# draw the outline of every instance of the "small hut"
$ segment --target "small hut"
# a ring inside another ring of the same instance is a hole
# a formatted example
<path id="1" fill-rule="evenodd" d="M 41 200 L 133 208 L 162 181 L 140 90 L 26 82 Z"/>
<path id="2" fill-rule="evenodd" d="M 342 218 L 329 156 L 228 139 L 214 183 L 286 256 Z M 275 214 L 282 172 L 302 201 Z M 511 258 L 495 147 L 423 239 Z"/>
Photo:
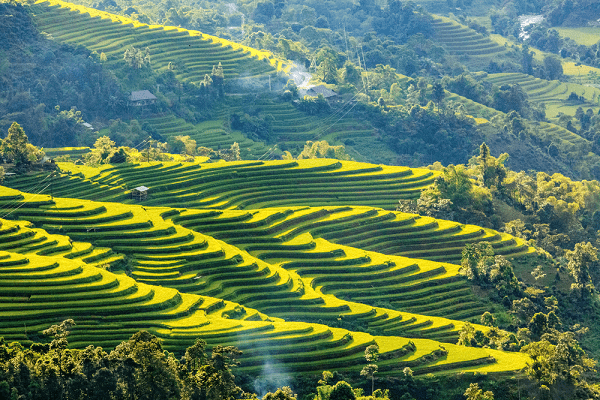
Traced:
<path id="1" fill-rule="evenodd" d="M 313 86 L 307 89 L 300 89 L 299 93 L 301 97 L 308 96 L 313 97 L 317 97 L 320 93 L 326 100 L 338 100 L 339 98 L 338 93 L 328 88 L 323 85 L 319 85 L 317 86 Z"/>
<path id="2" fill-rule="evenodd" d="M 148 192 L 149 188 L 145 186 L 141 186 L 134 188 L 131 192 L 132 198 L 141 201 L 146 200 L 148 196 Z"/>
<path id="3" fill-rule="evenodd" d="M 157 97 L 153 95 L 150 91 L 146 90 L 141 90 L 139 91 L 133 91 L 129 97 L 128 105 L 131 106 L 136 106 L 136 107 L 148 105 L 155 104 Z"/>

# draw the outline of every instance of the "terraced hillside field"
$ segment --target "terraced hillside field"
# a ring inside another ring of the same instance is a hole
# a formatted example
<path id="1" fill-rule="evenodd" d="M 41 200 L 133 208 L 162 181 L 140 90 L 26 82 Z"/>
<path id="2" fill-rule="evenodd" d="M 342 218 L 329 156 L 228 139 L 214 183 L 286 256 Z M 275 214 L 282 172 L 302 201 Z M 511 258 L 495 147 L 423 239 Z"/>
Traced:
<path id="1" fill-rule="evenodd" d="M 506 48 L 500 45 L 494 41 L 470 28 L 448 18 L 436 15 L 433 21 L 433 26 L 436 42 L 445 47 L 450 54 L 454 55 L 463 56 L 465 63 L 474 65 L 483 68 L 489 63 L 489 60 L 506 52 Z"/>
<path id="2" fill-rule="evenodd" d="M 140 284 L 130 278 L 113 274 L 64 259 L 34 256 L 25 257 L 15 253 L 0 252 L 0 319 L 2 323 L 1 333 L 7 339 L 29 343 L 28 334 L 37 331 L 66 316 L 73 318 L 78 322 L 70 337 L 71 346 L 82 347 L 90 343 L 107 347 L 113 347 L 141 328 L 149 330 L 163 340 L 165 349 L 179 351 L 198 337 L 202 337 L 210 345 L 235 345 L 243 351 L 240 371 L 258 375 L 267 361 L 275 365 L 284 365 L 287 371 L 316 374 L 323 370 L 333 369 L 352 372 L 360 369 L 363 363 L 364 348 L 372 344 L 378 344 L 382 355 L 379 370 L 380 374 L 393 375 L 406 366 L 412 367 L 416 374 L 466 371 L 493 372 L 509 371 L 524 367 L 528 357 L 517 353 L 509 354 L 494 350 L 465 348 L 446 343 L 442 352 L 437 342 L 424 339 L 405 339 L 398 337 L 382 337 L 309 323 L 246 319 L 240 320 L 215 316 L 215 311 L 227 306 L 220 300 L 191 295 L 180 294 L 174 290 Z"/>
<path id="3" fill-rule="evenodd" d="M 312 116 L 300 111 L 290 103 L 275 102 L 264 99 L 259 99 L 251 104 L 251 109 L 265 116 L 272 116 L 273 121 L 271 125 L 272 135 L 276 142 L 288 145 L 302 147 L 306 141 L 325 140 L 331 143 L 337 143 L 348 139 L 363 138 L 369 138 L 373 136 L 373 128 L 368 122 L 359 120 L 348 115 L 354 104 L 346 103 L 338 108 L 333 108 L 330 114 L 323 116 Z"/>
<path id="4" fill-rule="evenodd" d="M 430 170 L 387 166 L 327 159 L 290 161 L 254 161 L 207 163 L 149 163 L 91 168 L 65 163 L 59 165 L 69 174 L 56 174 L 42 173 L 6 179 L 5 184 L 16 189 L 38 193 L 53 194 L 58 197 L 74 197 L 94 200 L 132 202 L 129 189 L 142 185 L 150 188 L 150 197 L 144 204 L 191 208 L 255 208 L 275 206 L 286 204 L 313 206 L 353 204 L 394 209 L 400 198 L 418 198 L 421 189 L 431 184 L 438 173 Z"/>
<path id="5" fill-rule="evenodd" d="M 532 132 L 538 142 L 547 147 L 552 144 L 556 145 L 559 150 L 559 158 L 567 161 L 573 159 L 583 160 L 582 165 L 591 168 L 596 165 L 600 165 L 600 156 L 589 151 L 592 147 L 592 143 L 588 140 L 554 123 L 529 121 L 530 126 L 534 129 Z M 464 105 L 468 113 L 475 117 L 490 120 L 496 116 L 505 116 L 503 112 L 488 107 L 456 94 L 450 94 L 445 99 L 458 102 Z"/>
<path id="6" fill-rule="evenodd" d="M 430 318 L 386 310 L 377 311 L 362 304 L 343 301 L 327 295 L 335 286 L 326 284 L 318 285 L 317 279 L 302 277 L 307 270 L 295 270 L 302 260 L 311 265 L 338 265 L 350 272 L 355 267 L 356 294 L 364 284 L 382 286 L 408 295 L 425 287 L 441 286 L 461 280 L 465 289 L 464 279 L 458 277 L 458 266 L 423 262 L 416 264 L 411 260 L 374 254 L 370 256 L 351 248 L 343 248 L 323 241 L 302 243 L 307 238 L 299 237 L 278 244 L 266 245 L 264 239 L 247 237 L 254 253 L 260 250 L 259 260 L 241 248 L 189 229 L 164 218 L 178 214 L 177 210 L 74 200 L 56 199 L 49 204 L 29 207 L 27 203 L 15 203 L 12 218 L 29 221 L 49 232 L 66 235 L 77 241 L 88 240 L 95 245 L 109 248 L 128 257 L 130 275 L 140 282 L 171 287 L 183 292 L 215 297 L 248 305 L 271 315 L 288 319 L 335 321 L 341 316 L 349 320 L 360 317 L 362 324 L 381 333 L 402 332 L 411 336 L 434 335 L 436 339 L 455 338 L 457 329 L 463 325 L 441 318 Z M 479 316 L 488 306 L 471 297 L 462 304 L 463 297 L 443 306 L 453 306 L 459 317 Z M 429 310 L 438 315 L 443 311 L 435 312 L 436 305 L 430 304 Z M 375 283 L 375 270 L 381 283 Z M 351 296 L 350 291 L 344 290 L 344 296 Z"/>
<path id="7" fill-rule="evenodd" d="M 551 81 L 534 77 L 529 75 L 518 73 L 503 73 L 499 74 L 490 74 L 484 79 L 499 86 L 518 83 L 528 96 L 530 101 L 540 103 L 544 103 L 546 106 L 547 117 L 552 120 L 557 121 L 559 112 L 569 115 L 574 116 L 578 108 L 581 107 L 585 110 L 591 109 L 596 115 L 600 109 L 598 102 L 600 95 L 600 89 L 573 83 L 566 83 L 555 80 Z M 571 93 L 574 93 L 585 98 L 585 102 L 577 101 L 569 101 L 568 98 Z"/>
<path id="8" fill-rule="evenodd" d="M 173 115 L 167 115 L 165 116 L 156 116 L 140 119 L 140 122 L 148 125 L 158 132 L 166 141 L 177 136 L 187 136 L 196 141 L 196 145 L 211 148 L 215 150 L 229 149 L 236 141 L 240 147 L 240 154 L 242 159 L 257 159 L 267 152 L 270 148 L 265 143 L 253 141 L 237 131 L 230 132 L 223 127 L 228 118 L 211 120 L 196 124 L 189 123 L 184 120 Z M 107 130 L 101 130 L 100 135 L 108 135 Z"/>
<path id="9" fill-rule="evenodd" d="M 167 69 L 169 62 L 176 65 L 175 74 L 178 79 L 193 82 L 200 82 L 206 74 L 210 74 L 213 66 L 221 62 L 226 78 L 236 78 L 243 74 L 246 79 L 274 74 L 278 71 L 286 68 L 282 61 L 275 58 L 269 53 L 263 52 L 199 32 L 173 27 L 143 24 L 127 18 L 58 0 L 42 0 L 33 5 L 34 18 L 40 31 L 46 32 L 59 41 L 77 44 L 106 55 L 109 63 L 115 63 L 122 59 L 122 55 L 127 46 L 149 47 L 152 55 L 151 62 L 153 69 L 158 70 Z"/>
<path id="10" fill-rule="evenodd" d="M 524 366 L 524 355 L 444 345 L 443 350 L 433 339 L 448 342 L 455 341 L 463 319 L 479 315 L 490 306 L 471 294 L 456 265 L 383 254 L 336 243 L 335 235 L 328 239 L 327 234 L 363 226 L 364 238 L 378 239 L 372 228 L 388 222 L 388 228 L 415 225 L 403 232 L 418 241 L 419 233 L 431 232 L 431 239 L 443 247 L 444 237 L 456 236 L 449 248 L 478 236 L 467 227 L 464 233 L 435 220 L 421 224 L 411 216 L 363 207 L 288 207 L 250 211 L 198 210 L 54 198 L 37 193 L 27 194 L 1 186 L 0 203 L 2 222 L 0 233 L 0 309 L 6 323 L 1 325 L 0 335 L 28 343 L 29 335 L 65 318 L 74 318 L 78 323 L 71 344 L 80 348 L 91 342 L 110 348 L 139 329 L 148 329 L 163 339 L 167 349 L 179 352 L 199 336 L 213 344 L 235 344 L 244 351 L 241 370 L 259 374 L 266 356 L 286 366 L 289 371 L 318 373 L 326 368 L 358 372 L 366 346 L 377 342 L 383 354 L 380 372 L 393 376 L 406 365 L 421 373 L 448 373 L 454 371 L 514 371 Z M 509 240 L 483 232 L 482 240 L 491 240 L 515 256 L 530 251 Z M 17 310 L 27 328 L 7 318 Z M 378 289 L 375 296 L 365 297 L 367 287 Z M 375 306 L 376 301 L 388 302 L 394 309 Z"/>

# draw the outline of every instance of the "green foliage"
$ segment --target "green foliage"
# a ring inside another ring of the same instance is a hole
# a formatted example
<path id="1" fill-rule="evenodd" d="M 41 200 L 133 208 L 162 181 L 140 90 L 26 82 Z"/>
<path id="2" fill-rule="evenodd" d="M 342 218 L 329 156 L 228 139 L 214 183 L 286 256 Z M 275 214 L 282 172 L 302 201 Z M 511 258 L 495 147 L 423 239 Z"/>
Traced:
<path id="1" fill-rule="evenodd" d="M 297 159 L 306 159 L 325 158 L 329 158 L 341 160 L 349 160 L 350 156 L 345 152 L 345 148 L 343 145 L 331 146 L 326 140 L 311 142 L 313 141 L 307 141 L 302 152 L 298 155 Z"/>
<path id="2" fill-rule="evenodd" d="M 48 329 L 43 333 L 55 337 L 49 345 L 32 344 L 29 350 L 14 343 L 8 344 L 0 337 L 0 379 L 8 378 L 9 390 L 18 395 L 33 395 L 35 399 L 56 398 L 88 398 L 94 400 L 110 398 L 152 399 L 201 398 L 214 400 L 235 398 L 240 389 L 234 384 L 231 369 L 236 363 L 232 360 L 241 353 L 233 347 L 214 347 L 210 358 L 204 352 L 205 342 L 198 340 L 187 351 L 180 362 L 173 355 L 164 351 L 160 340 L 151 333 L 144 331 L 137 332 L 127 341 L 123 342 L 108 354 L 99 347 L 89 346 L 82 350 L 68 350 L 66 337 L 75 324 L 73 320 L 67 320 Z M 292 400 L 296 398 L 286 387 L 271 399 Z M 18 365 L 17 369 L 8 369 L 9 365 Z M 0 394 L 4 388 L 0 382 Z M 28 376 L 24 381 L 21 376 Z"/>
<path id="3" fill-rule="evenodd" d="M 262 400 L 295 400 L 298 398 L 297 397 L 292 391 L 289 387 L 286 386 L 279 389 L 274 393 L 270 393 L 270 392 L 263 396 Z"/>
<path id="4" fill-rule="evenodd" d="M 329 400 L 353 400 L 356 398 L 351 386 L 347 382 L 343 381 L 339 381 L 333 386 L 331 391 L 329 395 Z"/>
<path id="5" fill-rule="evenodd" d="M 464 395 L 466 398 L 466 400 L 494 400 L 494 396 L 493 392 L 489 391 L 483 392 L 484 391 L 478 387 L 480 386 L 476 383 L 471 383 L 469 387 L 465 392 Z"/>
<path id="6" fill-rule="evenodd" d="M 589 243 L 577 243 L 573 251 L 568 251 L 565 253 L 565 257 L 568 261 L 568 268 L 575 281 L 571 288 L 574 291 L 579 292 L 582 300 L 590 295 L 594 293 L 594 286 L 590 274 L 590 269 L 598 270 L 598 249 L 593 246 Z"/>
<path id="7" fill-rule="evenodd" d="M 4 159 L 6 161 L 14 163 L 18 169 L 26 169 L 30 166 L 32 162 L 40 162 L 46 153 L 29 143 L 28 137 L 23 129 L 17 122 L 13 122 L 8 131 L 8 135 L 4 140 L 0 142 L 0 160 Z"/>
<path id="8" fill-rule="evenodd" d="M 494 256 L 494 252 L 490 243 L 486 242 L 478 242 L 480 243 L 466 244 L 462 252 L 461 267 L 461 273 L 465 274 L 469 280 L 481 285 L 491 285 L 495 287 L 500 297 L 507 296 L 514 296 L 520 294 L 520 289 L 518 281 L 513 271 L 511 263 L 503 256 Z"/>
<path id="9" fill-rule="evenodd" d="M 24 131 L 18 123 L 14 122 L 9 129 L 7 137 L 2 143 L 2 155 L 10 162 L 12 162 L 19 166 L 30 163 L 27 146 L 28 139 Z"/>
<path id="10" fill-rule="evenodd" d="M 300 100 L 297 106 L 299 110 L 303 111 L 309 115 L 314 115 L 327 114 L 331 108 L 329 104 L 322 94 L 320 94 L 316 97 L 306 97 Z"/>
<path id="11" fill-rule="evenodd" d="M 422 192 L 416 206 L 418 211 L 439 218 L 446 218 L 458 220 L 468 223 L 478 217 L 478 224 L 482 225 L 485 218 L 485 213 L 489 211 L 492 207 L 491 201 L 492 197 L 491 193 L 487 188 L 483 188 L 473 184 L 468 171 L 463 165 L 450 165 L 442 170 L 443 174 L 437 178 L 432 188 L 426 190 Z"/>
<path id="12" fill-rule="evenodd" d="M 127 161 L 128 154 L 126 153 L 124 148 L 119 148 L 115 146 L 115 142 L 111 140 L 108 136 L 103 136 L 97 139 L 91 151 L 83 155 L 82 157 L 86 165 L 95 166 L 104 163 L 123 163 Z"/>
<path id="13" fill-rule="evenodd" d="M 593 370 L 596 362 L 588 357 L 574 337 L 572 332 L 559 333 L 555 332 L 543 337 L 540 341 L 529 344 L 521 350 L 531 356 L 533 362 L 528 364 L 527 373 L 531 379 L 537 381 L 540 386 L 544 385 L 551 388 L 556 387 L 561 384 L 575 389 L 576 398 L 584 398 L 598 396 L 596 390 L 588 385 L 584 378 L 585 373 Z"/>
<path id="14" fill-rule="evenodd" d="M 125 50 L 123 58 L 126 63 L 129 67 L 137 70 L 151 66 L 150 65 L 150 51 L 147 46 L 144 50 L 133 47 L 135 46 L 130 46 Z"/>
<path id="15" fill-rule="evenodd" d="M 480 147 L 480 153 L 477 159 L 478 178 L 480 181 L 480 186 L 497 189 L 501 191 L 503 190 L 503 184 L 507 174 L 504 164 L 509 157 L 507 153 L 502 154 L 497 158 L 491 156 L 489 148 L 484 142 Z"/>

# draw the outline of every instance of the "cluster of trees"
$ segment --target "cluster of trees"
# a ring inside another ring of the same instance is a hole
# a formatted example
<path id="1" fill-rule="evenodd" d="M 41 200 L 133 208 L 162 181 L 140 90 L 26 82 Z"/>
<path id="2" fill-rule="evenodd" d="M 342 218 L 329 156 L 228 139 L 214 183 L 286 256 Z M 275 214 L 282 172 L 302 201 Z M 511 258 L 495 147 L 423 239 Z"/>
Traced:
<path id="1" fill-rule="evenodd" d="M 429 168 L 442 170 L 442 176 L 434 183 L 433 187 L 422 192 L 418 201 L 402 202 L 401 209 L 416 211 L 420 213 L 463 222 L 503 229 L 514 235 L 528 240 L 531 245 L 541 248 L 553 256 L 560 257 L 568 250 L 574 250 L 576 243 L 587 242 L 595 243 L 598 239 L 597 232 L 600 227 L 600 211 L 600 182 L 595 180 L 587 181 L 576 181 L 557 173 L 550 175 L 544 172 L 515 172 L 505 166 L 509 155 L 503 154 L 498 157 L 491 156 L 488 146 L 484 143 L 480 147 L 480 154 L 471 158 L 468 164 L 444 167 L 440 163 L 436 163 Z M 510 220 L 494 206 L 502 203 L 517 210 L 523 216 L 518 219 Z"/>
<path id="2" fill-rule="evenodd" d="M 325 139 L 321 141 L 307 141 L 302 152 L 295 158 L 298 159 L 331 158 L 341 160 L 349 160 L 352 158 L 346 153 L 344 145 L 331 146 Z M 284 151 L 283 159 L 294 159 L 294 158 L 289 151 Z"/>
<path id="3" fill-rule="evenodd" d="M 230 125 L 232 129 L 239 130 L 243 132 L 247 136 L 256 141 L 263 141 L 267 142 L 272 141 L 272 125 L 275 120 L 272 114 L 264 114 L 260 108 L 255 108 L 253 109 L 249 109 L 244 113 L 232 113 L 230 117 Z"/>
<path id="4" fill-rule="evenodd" d="M 600 221 L 599 205 L 600 181 L 574 181 L 560 174 L 514 172 L 506 167 L 507 153 L 494 158 L 486 145 L 482 143 L 479 156 L 472 158 L 468 165 L 440 167 L 442 174 L 431 188 L 423 192 L 417 202 L 401 202 L 399 209 L 464 222 L 476 222 L 498 228 L 524 239 L 538 250 L 539 257 L 530 257 L 519 265 L 521 275 L 516 274 L 512 264 L 504 258 L 496 255 L 488 243 L 468 244 L 463 251 L 462 271 L 472 283 L 487 293 L 496 307 L 494 315 L 486 311 L 479 322 L 492 328 L 483 333 L 466 324 L 461 332 L 459 344 L 526 352 L 534 359 L 528 370 L 530 377 L 537 382 L 541 396 L 553 396 L 568 386 L 573 393 L 574 398 L 594 398 L 598 396 L 597 388 L 590 384 L 595 362 L 582 348 L 578 340 L 584 340 L 588 349 L 596 355 L 598 347 L 584 335 L 588 329 L 580 327 L 581 320 L 596 327 L 594 316 L 600 305 L 595 287 L 600 277 L 597 246 Z M 524 273 L 532 273 L 528 281 Z M 567 290 L 556 288 L 559 284 Z"/>
<path id="5" fill-rule="evenodd" d="M 102 136 L 97 139 L 91 151 L 83 155 L 82 158 L 85 165 L 96 166 L 103 164 L 114 164 L 130 162 L 169 161 L 173 159 L 171 155 L 176 154 L 187 156 L 184 161 L 194 161 L 194 156 L 203 156 L 208 157 L 212 160 L 237 161 L 241 159 L 240 154 L 240 148 L 238 143 L 234 142 L 229 149 L 221 149 L 216 151 L 211 148 L 200 146 L 196 147 L 196 141 L 187 136 L 177 136 L 170 138 L 166 143 L 162 143 L 149 137 L 147 137 L 138 144 L 139 150 L 135 147 L 119 146 L 108 136 Z M 68 157 L 60 157 L 58 161 L 73 161 Z"/>
<path id="6" fill-rule="evenodd" d="M 26 170 L 32 163 L 41 161 L 45 155 L 44 151 L 30 144 L 28 138 L 23 129 L 18 123 L 14 122 L 8 130 L 8 134 L 4 140 L 0 139 L 0 163 L 8 163 L 13 164 L 19 170 Z M 2 170 L 2 175 L 4 175 L 4 170 L 1 166 Z"/>
<path id="7" fill-rule="evenodd" d="M 9 343 L 0 337 L 0 399 L 36 400 L 57 399 L 90 399 L 173 400 L 177 399 L 228 400 L 239 399 L 258 400 L 259 396 L 253 392 L 254 378 L 242 375 L 234 376 L 233 372 L 241 352 L 234 346 L 214 346 L 209 352 L 203 339 L 198 339 L 179 356 L 165 350 L 160 339 L 148 331 L 139 331 L 109 351 L 91 344 L 83 349 L 70 349 L 68 343 L 69 333 L 76 328 L 75 321 L 68 319 L 43 331 L 47 339 L 42 343 L 33 343 L 27 348 L 16 342 Z M 324 371 L 321 377 L 293 377 L 293 384 L 299 388 L 303 399 L 318 400 L 389 400 L 393 398 L 408 400 L 432 398 L 459 398 L 462 394 L 468 400 L 481 400 L 484 393 L 477 383 L 470 383 L 450 378 L 437 378 L 428 375 L 422 380 L 414 378 L 411 368 L 405 368 L 397 379 L 384 379 L 391 389 L 375 388 L 375 377 L 380 350 L 376 344 L 365 349 L 365 359 L 368 363 L 360 374 L 369 380 L 370 395 L 365 394 L 365 389 L 351 386 L 343 375 L 337 372 Z M 287 385 L 264 394 L 261 400 L 298 400 L 298 396 Z M 485 382 L 496 391 L 503 392 L 495 381 Z M 493 400 L 493 393 L 486 390 L 484 399 Z"/>
<path id="8" fill-rule="evenodd" d="M 236 359 L 241 353 L 236 347 L 214 346 L 208 355 L 205 342 L 198 339 L 180 359 L 163 349 L 161 342 L 157 337 L 146 331 L 140 331 L 108 353 L 100 347 L 91 345 L 82 350 L 69 349 L 67 337 L 75 325 L 74 320 L 67 320 L 44 331 L 52 340 L 48 343 L 33 343 L 28 350 L 17 342 L 9 343 L 0 338 L 0 398 L 5 399 L 110 399 L 198 399 L 215 400 L 253 397 L 245 393 L 236 385 L 232 369 L 237 364 Z"/>
<path id="9" fill-rule="evenodd" d="M 464 73 L 455 77 L 445 76 L 441 81 L 444 88 L 449 91 L 460 95 L 479 103 L 506 113 L 513 111 L 518 112 L 520 116 L 533 120 L 540 121 L 545 120 L 545 109 L 541 106 L 530 102 L 527 95 L 520 86 L 519 84 L 512 84 L 499 86 L 477 79 L 472 75 L 468 73 Z"/>

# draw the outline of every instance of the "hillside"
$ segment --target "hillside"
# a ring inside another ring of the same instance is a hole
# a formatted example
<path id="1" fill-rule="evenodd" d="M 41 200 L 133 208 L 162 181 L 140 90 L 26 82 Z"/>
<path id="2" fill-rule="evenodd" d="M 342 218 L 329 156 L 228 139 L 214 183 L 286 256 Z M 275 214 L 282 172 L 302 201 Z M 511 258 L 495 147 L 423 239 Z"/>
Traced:
<path id="1" fill-rule="evenodd" d="M 196 385 L 214 358 L 245 392 L 232 397 L 246 399 L 290 384 L 301 400 L 333 400 L 334 385 L 348 380 L 358 400 L 458 399 L 492 389 L 497 399 L 600 398 L 593 358 L 598 356 L 600 262 L 597 249 L 600 239 L 600 116 L 593 31 L 576 45 L 539 25 L 528 31 L 532 39 L 517 38 L 519 25 L 507 16 L 544 11 L 532 2 L 492 9 L 487 0 L 420 2 L 432 15 L 412 1 L 212 1 L 80 0 L 79 4 L 55 0 L 0 3 L 0 16 L 8 29 L 0 31 L 0 228 L 0 396 L 43 400 L 42 390 L 57 398 L 134 398 L 131 383 L 145 372 L 126 352 L 134 346 L 155 346 L 154 363 L 168 362 L 178 385 Z M 44 330 L 72 318 L 67 348 Z M 91 391 L 103 368 L 118 377 L 113 388 Z M 241 349 L 240 364 L 219 355 L 228 345 Z M 193 359 L 198 337 L 215 349 Z M 228 397 L 175 391 L 184 399 Z M 159 398 L 176 399 L 136 384 L 138 391 Z M 20 379 L 27 367 L 32 375 L 30 393 Z M 78 385 L 88 386 L 87 393 L 70 394 Z M 372 348 L 379 348 L 380 359 L 369 359 Z M 17 372 L 18 357 L 28 360 Z"/>
<path id="2" fill-rule="evenodd" d="M 137 329 L 148 329 L 164 340 L 166 348 L 176 351 L 198 335 L 212 343 L 237 345 L 243 352 L 241 371 L 256 374 L 267 356 L 286 366 L 288 371 L 318 373 L 323 369 L 352 370 L 352 365 L 360 364 L 364 347 L 377 342 L 382 350 L 381 373 L 393 375 L 404 362 L 418 373 L 461 371 L 513 371 L 522 367 L 527 357 L 486 350 L 463 351 L 446 344 L 447 354 L 431 357 L 429 362 L 418 361 L 439 346 L 420 337 L 452 342 L 463 323 L 457 319 L 480 315 L 488 306 L 475 298 L 454 265 L 381 254 L 327 242 L 327 238 L 310 240 L 314 226 L 340 228 L 339 223 L 353 224 L 353 219 L 371 215 L 375 224 L 377 209 L 317 208 L 262 209 L 237 235 L 226 235 L 228 221 L 245 221 L 243 212 L 209 210 L 198 211 L 54 198 L 2 188 L 3 216 L 15 221 L 2 220 L 2 276 L 6 318 L 18 309 L 21 317 L 17 325 L 6 319 L 0 335 L 27 343 L 49 324 L 68 317 L 79 321 L 70 340 L 74 347 L 83 347 L 91 342 L 113 347 Z M 353 295 L 369 285 L 378 287 L 378 297 L 400 311 L 366 305 L 376 300 Z M 361 327 L 373 335 L 336 328 L 342 320 L 341 327 Z M 410 337 L 417 349 L 407 352 L 402 349 L 409 341 L 395 336 Z M 341 273 L 353 282 L 350 287 L 332 278 Z M 242 233 L 261 226 L 270 227 L 260 235 Z M 426 308 L 408 299 L 430 299 Z M 434 232 L 422 237 L 421 241 L 439 240 Z M 460 241 L 461 233 L 449 228 L 448 233 Z M 307 363 L 317 353 L 320 363 Z M 450 315 L 454 320 L 426 315 Z M 282 237 L 277 232 L 294 231 Z M 416 315 L 401 310 L 415 310 Z"/>

